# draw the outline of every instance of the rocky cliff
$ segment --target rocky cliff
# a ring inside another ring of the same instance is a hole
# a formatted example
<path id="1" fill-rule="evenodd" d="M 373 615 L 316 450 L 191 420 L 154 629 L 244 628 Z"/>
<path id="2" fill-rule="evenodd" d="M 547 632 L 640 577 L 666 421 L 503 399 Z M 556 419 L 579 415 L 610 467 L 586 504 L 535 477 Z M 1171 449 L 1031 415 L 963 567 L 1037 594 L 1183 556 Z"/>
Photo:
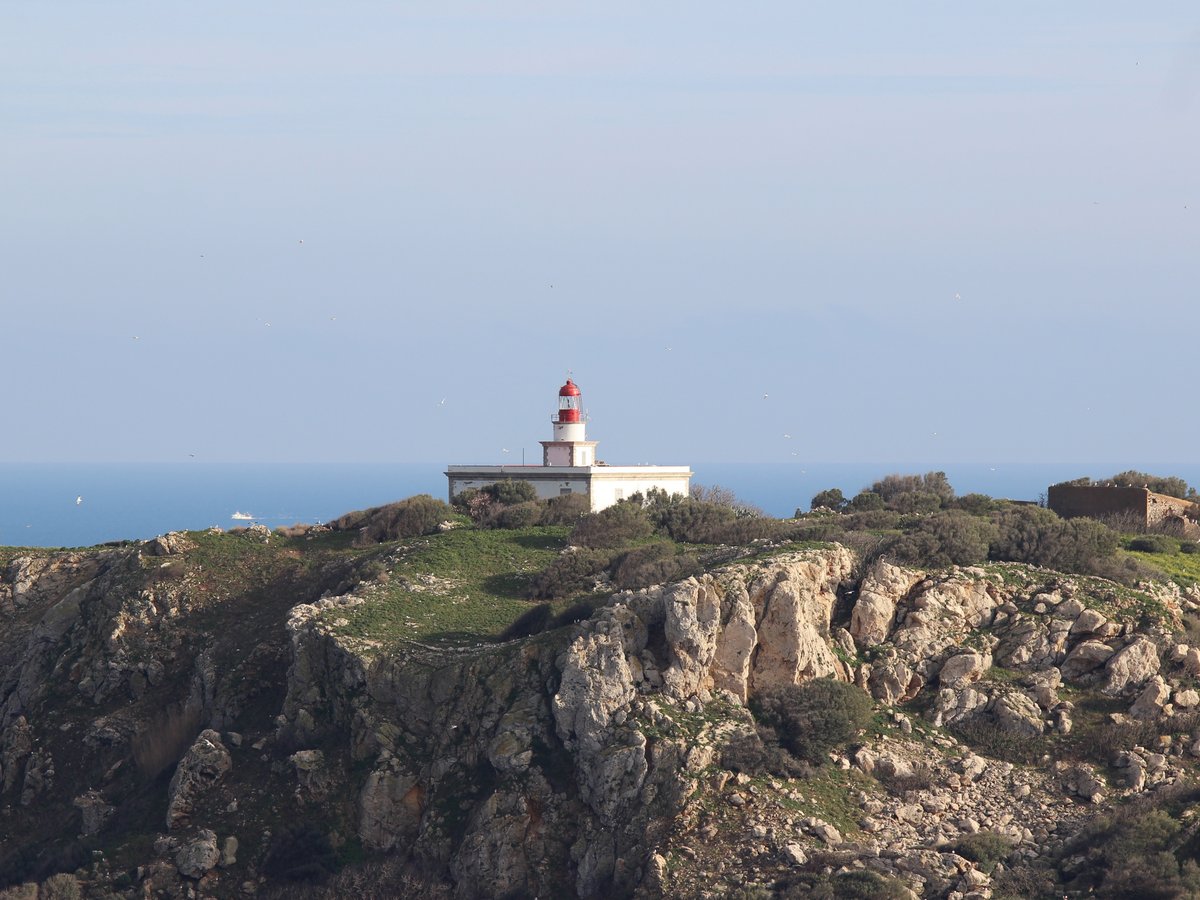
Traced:
<path id="1" fill-rule="evenodd" d="M 7 554 L 0 576 L 0 877 L 9 885 L 70 877 L 87 896 L 281 896 L 323 875 L 329 893 L 457 897 L 750 896 L 795 871 L 867 871 L 916 896 L 987 897 L 996 872 L 959 853 L 963 836 L 985 831 L 1007 840 L 1008 864 L 1065 858 L 1077 824 L 1113 802 L 1182 782 L 1193 767 L 1200 649 L 1172 636 L 1197 599 L 1170 586 L 1139 589 L 1012 565 L 922 573 L 877 562 L 862 572 L 844 547 L 768 551 L 682 582 L 614 595 L 586 621 L 518 640 L 447 643 L 371 640 L 348 625 L 372 601 L 372 578 L 344 548 L 251 531 L 236 535 L 172 535 L 144 544 L 88 552 Z M 746 702 L 765 689 L 826 676 L 858 684 L 875 699 L 878 715 L 862 739 L 806 778 L 753 775 L 722 768 L 721 747 L 754 727 Z M 1084 746 L 1104 729 L 1154 722 L 1153 746 L 1132 745 L 1111 754 Z"/>

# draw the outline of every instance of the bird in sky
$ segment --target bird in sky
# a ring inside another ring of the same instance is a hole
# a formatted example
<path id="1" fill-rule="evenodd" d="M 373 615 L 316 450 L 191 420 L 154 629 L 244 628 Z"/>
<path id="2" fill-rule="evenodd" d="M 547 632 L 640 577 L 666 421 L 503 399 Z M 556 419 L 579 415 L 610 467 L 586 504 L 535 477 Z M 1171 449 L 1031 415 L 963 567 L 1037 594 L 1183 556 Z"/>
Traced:
<path id="1" fill-rule="evenodd" d="M 77 506 L 81 505 L 83 503 L 83 499 L 82 496 L 77 496 L 76 501 L 75 501 Z"/>
<path id="2" fill-rule="evenodd" d="M 438 405 L 443 407 L 446 403 L 446 398 L 442 398 L 439 403 Z"/>
<path id="3" fill-rule="evenodd" d="M 767 399 L 769 395 L 768 393 L 764 393 L 763 395 L 763 399 L 765 400 Z"/>
<path id="4" fill-rule="evenodd" d="M 783 438 L 787 439 L 791 439 L 792 436 L 788 433 L 783 433 Z"/>

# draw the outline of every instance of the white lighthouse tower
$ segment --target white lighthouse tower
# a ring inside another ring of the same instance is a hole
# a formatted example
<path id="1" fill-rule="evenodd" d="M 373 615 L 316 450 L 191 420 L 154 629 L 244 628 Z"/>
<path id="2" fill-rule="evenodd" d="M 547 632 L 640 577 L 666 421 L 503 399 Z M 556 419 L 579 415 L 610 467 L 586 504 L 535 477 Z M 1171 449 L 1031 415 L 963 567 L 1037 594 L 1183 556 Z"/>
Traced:
<path id="1" fill-rule="evenodd" d="M 553 427 L 553 440 L 543 442 L 543 466 L 595 466 L 595 448 L 598 442 L 586 440 L 586 419 L 581 410 L 581 391 L 569 377 L 559 391 L 557 412 L 550 417 Z"/>
<path id="2" fill-rule="evenodd" d="M 542 465 L 449 465 L 445 473 L 449 481 L 450 500 L 463 491 L 507 480 L 525 481 L 533 485 L 538 497 L 543 499 L 569 494 L 582 494 L 588 497 L 590 508 L 597 511 L 638 493 L 644 495 L 651 490 L 660 490 L 673 495 L 687 495 L 692 473 L 688 466 L 610 466 L 596 461 L 596 441 L 586 440 L 587 417 L 582 410 L 582 395 L 578 386 L 569 378 L 558 392 L 558 408 L 551 416 L 552 440 L 539 441 L 544 449 Z"/>

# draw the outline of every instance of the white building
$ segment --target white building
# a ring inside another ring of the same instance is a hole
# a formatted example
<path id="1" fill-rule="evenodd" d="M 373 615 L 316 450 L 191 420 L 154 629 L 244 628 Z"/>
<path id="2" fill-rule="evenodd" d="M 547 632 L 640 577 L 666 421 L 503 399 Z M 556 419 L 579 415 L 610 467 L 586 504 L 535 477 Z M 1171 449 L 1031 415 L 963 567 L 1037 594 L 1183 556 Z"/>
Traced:
<path id="1" fill-rule="evenodd" d="M 688 495 L 692 472 L 688 466 L 610 466 L 596 460 L 596 441 L 586 441 L 586 419 L 581 410 L 581 391 L 569 378 L 559 392 L 558 412 L 551 417 L 553 428 L 552 440 L 540 441 L 543 447 L 543 465 L 513 465 L 491 466 L 450 465 L 445 473 L 449 481 L 449 496 L 451 500 L 464 490 L 483 487 L 504 480 L 524 481 L 533 485 L 540 500 L 576 492 L 589 497 L 592 511 L 603 509 L 635 493 L 646 494 L 649 490 L 658 489 L 671 494 Z"/>

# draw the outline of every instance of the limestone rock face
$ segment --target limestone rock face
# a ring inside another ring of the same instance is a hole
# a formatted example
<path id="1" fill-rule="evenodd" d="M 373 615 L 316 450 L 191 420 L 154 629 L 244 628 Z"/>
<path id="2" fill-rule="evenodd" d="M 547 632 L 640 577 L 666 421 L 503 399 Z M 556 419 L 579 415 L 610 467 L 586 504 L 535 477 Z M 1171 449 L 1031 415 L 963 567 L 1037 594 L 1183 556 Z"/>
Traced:
<path id="1" fill-rule="evenodd" d="M 836 676 L 848 681 L 848 675 L 830 647 L 828 641 L 830 620 L 836 599 L 835 587 L 851 572 L 853 560 L 848 552 L 840 548 L 835 552 L 797 560 L 773 567 L 769 572 L 749 579 L 748 592 L 755 613 L 758 641 L 750 678 L 750 694 L 774 686 L 796 684 L 816 677 Z"/>
<path id="2" fill-rule="evenodd" d="M 560 657 L 558 663 L 562 674 L 559 688 L 552 701 L 558 736 L 570 747 L 578 746 L 596 752 L 603 746 L 603 739 L 617 712 L 624 709 L 636 695 L 626 654 L 627 649 L 637 652 L 636 640 L 627 647 L 626 631 L 635 636 L 640 634 L 636 615 L 626 606 L 605 610 L 587 633 L 580 635 Z"/>
<path id="3" fill-rule="evenodd" d="M 691 579 L 671 586 L 665 590 L 662 597 L 665 637 L 669 653 L 669 663 L 662 673 L 665 694 L 684 700 L 713 685 L 709 670 L 715 655 L 721 620 L 721 597 L 710 576 L 701 580 Z"/>
<path id="4" fill-rule="evenodd" d="M 381 766 L 369 774 L 359 797 L 359 836 L 365 845 L 373 849 L 388 850 L 407 844 L 416 835 L 424 808 L 425 794 L 414 775 L 404 772 L 397 761 L 389 758 L 383 761 Z"/>
<path id="5" fill-rule="evenodd" d="M 922 576 L 919 572 L 895 566 L 879 559 L 870 568 L 859 587 L 858 598 L 852 611 L 849 631 L 859 646 L 865 648 L 874 646 L 886 640 L 893 626 L 897 606 Z"/>
<path id="6" fill-rule="evenodd" d="M 168 788 L 168 804 L 166 823 L 168 829 L 174 829 L 188 822 L 198 799 L 220 781 L 232 766 L 231 756 L 215 730 L 207 729 L 200 734 L 179 763 Z"/>

